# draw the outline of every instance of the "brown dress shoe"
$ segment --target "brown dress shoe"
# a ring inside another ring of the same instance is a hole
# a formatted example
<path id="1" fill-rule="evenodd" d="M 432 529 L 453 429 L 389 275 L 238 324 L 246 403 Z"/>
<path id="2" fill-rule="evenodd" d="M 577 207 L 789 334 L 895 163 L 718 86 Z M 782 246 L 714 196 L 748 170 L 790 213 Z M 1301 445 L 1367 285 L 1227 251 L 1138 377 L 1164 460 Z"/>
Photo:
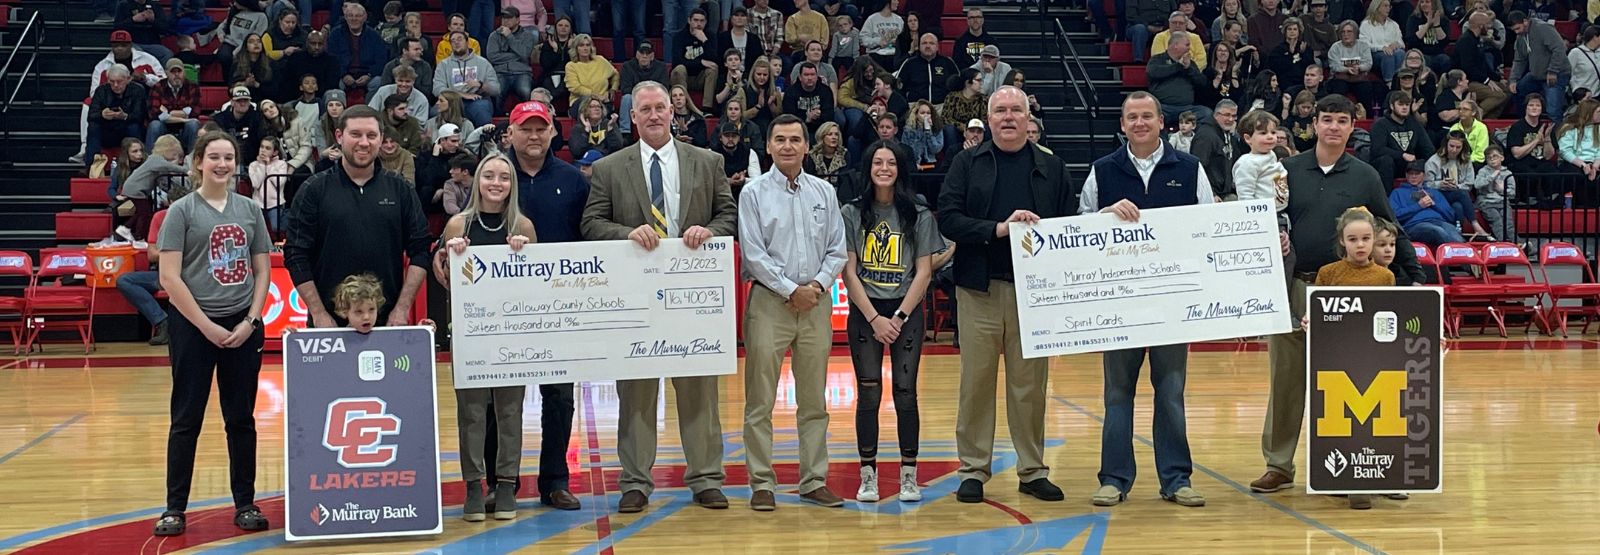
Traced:
<path id="1" fill-rule="evenodd" d="M 624 493 L 619 502 L 618 509 L 618 513 L 637 513 L 642 512 L 649 502 L 647 497 L 642 491 L 632 490 Z"/>
<path id="2" fill-rule="evenodd" d="M 1251 483 L 1250 487 L 1253 492 L 1260 493 L 1269 493 L 1289 489 L 1293 487 L 1293 479 L 1290 477 L 1278 472 L 1269 470 L 1261 477 Z"/>
<path id="3" fill-rule="evenodd" d="M 775 511 L 777 507 L 773 491 L 763 490 L 758 490 L 753 492 L 750 501 L 750 509 L 763 512 Z"/>
<path id="4" fill-rule="evenodd" d="M 702 507 L 710 509 L 727 509 L 729 506 L 729 502 L 723 493 L 718 489 L 707 489 L 694 495 L 695 502 Z"/>
<path id="5" fill-rule="evenodd" d="M 843 499 L 834 494 L 826 487 L 821 487 L 807 493 L 801 494 L 802 500 L 825 507 L 841 507 L 844 503 Z"/>
<path id="6" fill-rule="evenodd" d="M 561 510 L 577 510 L 581 508 L 580 502 L 569 490 L 557 490 L 545 495 L 541 496 L 541 503 Z"/>

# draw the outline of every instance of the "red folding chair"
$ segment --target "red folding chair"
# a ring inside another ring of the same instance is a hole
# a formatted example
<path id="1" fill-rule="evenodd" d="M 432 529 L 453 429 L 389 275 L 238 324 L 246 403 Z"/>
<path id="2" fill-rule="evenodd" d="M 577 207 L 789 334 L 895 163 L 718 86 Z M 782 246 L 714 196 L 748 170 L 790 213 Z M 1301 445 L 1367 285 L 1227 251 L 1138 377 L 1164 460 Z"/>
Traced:
<path id="1" fill-rule="evenodd" d="M 20 355 L 28 337 L 29 305 L 25 289 L 23 296 L 0 296 L 0 328 L 8 332 L 12 338 L 14 356 Z M 32 257 L 21 251 L 0 251 L 0 276 L 18 276 L 30 284 L 33 276 Z"/>
<path id="2" fill-rule="evenodd" d="M 1553 335 L 1558 328 L 1561 336 L 1566 337 L 1569 317 L 1575 314 L 1583 317 L 1583 327 L 1579 335 L 1586 334 L 1591 320 L 1600 319 L 1600 285 L 1593 270 L 1581 249 L 1571 243 L 1554 242 L 1543 245 L 1540 254 L 1540 274 L 1548 288 L 1547 297 L 1551 300 L 1546 319 Z M 1560 266 L 1579 267 L 1580 282 L 1568 284 L 1556 284 L 1550 281 L 1548 273 L 1550 268 Z M 1562 306 L 1561 301 L 1578 301 L 1578 306 Z"/>
<path id="3" fill-rule="evenodd" d="M 1542 332 L 1550 330 L 1543 311 L 1542 299 L 1550 293 L 1547 285 L 1534 270 L 1525 253 L 1519 246 L 1505 242 L 1496 242 L 1483 245 L 1484 279 L 1491 287 L 1490 313 L 1502 337 L 1506 337 L 1505 318 L 1508 314 L 1520 314 L 1528 317 L 1524 333 L 1536 323 Z M 1512 272 L 1518 268 L 1524 269 L 1525 273 Z"/>
<path id="4" fill-rule="evenodd" d="M 48 329 L 71 329 L 77 332 L 84 346 L 85 355 L 93 349 L 92 321 L 94 313 L 94 290 L 85 285 L 67 286 L 62 284 L 62 279 L 78 275 L 86 276 L 93 273 L 88 255 L 81 249 L 47 249 L 41 252 L 40 266 L 27 291 L 30 320 L 34 320 L 27 343 L 29 352 L 38 342 L 41 334 Z M 42 283 L 54 277 L 54 283 L 46 286 Z"/>
<path id="5" fill-rule="evenodd" d="M 1434 274 L 1434 283 L 1443 284 L 1443 274 L 1440 269 L 1437 261 L 1432 252 L 1427 246 L 1420 243 L 1413 243 L 1415 253 L 1419 264 L 1423 269 L 1426 272 L 1431 270 Z"/>
<path id="6" fill-rule="evenodd" d="M 1452 269 L 1465 269 L 1469 275 L 1455 276 L 1450 284 L 1444 285 L 1445 295 L 1445 326 L 1447 334 L 1459 339 L 1461 321 L 1466 314 L 1478 314 L 1490 319 L 1490 297 L 1493 291 L 1481 278 L 1484 272 L 1482 253 L 1472 245 L 1465 243 L 1445 243 L 1438 246 L 1435 252 L 1436 265 L 1442 282 Z"/>

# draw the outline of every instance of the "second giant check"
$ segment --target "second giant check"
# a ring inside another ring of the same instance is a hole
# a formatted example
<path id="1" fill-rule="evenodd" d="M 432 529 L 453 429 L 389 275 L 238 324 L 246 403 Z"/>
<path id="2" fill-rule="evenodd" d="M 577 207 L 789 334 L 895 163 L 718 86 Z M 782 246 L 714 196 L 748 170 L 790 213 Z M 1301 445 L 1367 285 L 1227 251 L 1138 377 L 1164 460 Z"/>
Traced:
<path id="1" fill-rule="evenodd" d="M 1265 200 L 1141 210 L 1139 222 L 1126 222 L 1109 213 L 1046 219 L 1035 225 L 1010 224 L 1023 355 L 1030 358 L 1282 333 L 1291 329 L 1278 226 L 1272 204 Z"/>
<path id="2" fill-rule="evenodd" d="M 727 374 L 736 372 L 735 279 L 732 239 L 716 238 L 693 250 L 686 247 L 680 239 L 666 239 L 650 253 L 628 241 L 531 244 L 516 253 L 506 246 L 476 246 L 451 257 L 453 371 L 455 388 L 474 388 L 567 382 Z"/>

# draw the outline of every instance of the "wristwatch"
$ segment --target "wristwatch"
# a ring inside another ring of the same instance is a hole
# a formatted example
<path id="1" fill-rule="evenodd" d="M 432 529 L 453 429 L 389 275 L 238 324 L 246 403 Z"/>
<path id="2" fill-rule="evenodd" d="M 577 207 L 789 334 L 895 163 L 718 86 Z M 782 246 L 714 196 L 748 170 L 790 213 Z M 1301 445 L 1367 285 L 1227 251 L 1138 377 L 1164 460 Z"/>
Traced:
<path id="1" fill-rule="evenodd" d="M 909 315 L 903 311 L 899 310 L 896 310 L 893 315 L 894 318 L 904 321 L 904 320 L 908 319 Z"/>
<path id="2" fill-rule="evenodd" d="M 259 317 L 249 320 L 254 329 L 263 329 L 264 325 L 263 321 Z"/>

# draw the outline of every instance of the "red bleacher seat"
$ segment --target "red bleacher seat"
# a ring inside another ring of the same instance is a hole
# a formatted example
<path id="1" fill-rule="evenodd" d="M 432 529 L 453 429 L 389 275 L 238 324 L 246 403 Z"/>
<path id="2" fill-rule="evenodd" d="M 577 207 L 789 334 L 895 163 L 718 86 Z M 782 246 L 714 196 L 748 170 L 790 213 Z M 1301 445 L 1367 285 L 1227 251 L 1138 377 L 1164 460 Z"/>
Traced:
<path id="1" fill-rule="evenodd" d="M 1552 235 L 1583 236 L 1600 233 L 1600 227 L 1597 222 L 1596 208 L 1583 208 L 1559 210 L 1524 209 L 1516 209 L 1515 215 L 1517 230 L 1523 234 L 1537 235 L 1548 234 Z"/>
<path id="2" fill-rule="evenodd" d="M 1108 48 L 1108 52 L 1109 62 L 1113 64 L 1128 64 L 1133 62 L 1133 51 L 1131 42 L 1118 41 L 1109 43 Z"/>
<path id="3" fill-rule="evenodd" d="M 948 57 L 953 56 L 955 43 L 955 40 L 941 40 L 939 43 L 939 54 Z"/>
<path id="4" fill-rule="evenodd" d="M 105 206 L 111 201 L 106 192 L 111 181 L 107 178 L 90 179 L 86 178 L 71 178 L 70 183 L 70 202 L 75 205 L 86 205 Z"/>
<path id="5" fill-rule="evenodd" d="M 1146 66 L 1140 65 L 1128 65 L 1120 68 L 1123 88 L 1128 88 L 1139 89 L 1148 87 L 1149 83 L 1146 71 Z"/>
<path id="6" fill-rule="evenodd" d="M 199 110 L 204 113 L 214 111 L 230 101 L 226 86 L 202 86 L 200 89 L 200 103 Z"/>
<path id="7" fill-rule="evenodd" d="M 421 28 L 423 33 L 428 36 L 437 36 L 442 35 L 448 29 L 448 20 L 446 15 L 440 11 L 425 11 L 420 13 L 421 19 Z"/>
<path id="8" fill-rule="evenodd" d="M 962 13 L 965 7 L 963 1 L 964 0 L 945 0 L 944 2 L 943 13 Z"/>
<path id="9" fill-rule="evenodd" d="M 112 218 L 110 214 L 105 212 L 60 212 L 55 215 L 56 229 L 56 239 L 61 242 L 78 242 L 97 241 L 110 236 L 112 229 Z"/>
<path id="10" fill-rule="evenodd" d="M 330 23 L 331 17 L 331 13 L 327 11 L 315 11 L 310 18 L 310 24 L 313 29 L 320 29 L 325 25 Z"/>
<path id="11" fill-rule="evenodd" d="M 1373 124 L 1373 119 L 1360 119 L 1353 122 L 1354 127 L 1365 130 L 1370 131 Z"/>
<path id="12" fill-rule="evenodd" d="M 205 12 L 208 17 L 214 21 L 219 23 L 224 22 L 227 16 L 228 8 L 206 8 Z"/>
<path id="13" fill-rule="evenodd" d="M 1509 127 L 1515 124 L 1517 120 L 1513 119 L 1485 119 L 1483 122 L 1487 128 L 1491 131 Z"/>
<path id="14" fill-rule="evenodd" d="M 1554 22 L 1554 26 L 1561 36 L 1570 41 L 1576 42 L 1578 38 L 1578 34 L 1580 26 L 1578 21 L 1573 20 L 1571 21 L 1558 21 Z"/>

